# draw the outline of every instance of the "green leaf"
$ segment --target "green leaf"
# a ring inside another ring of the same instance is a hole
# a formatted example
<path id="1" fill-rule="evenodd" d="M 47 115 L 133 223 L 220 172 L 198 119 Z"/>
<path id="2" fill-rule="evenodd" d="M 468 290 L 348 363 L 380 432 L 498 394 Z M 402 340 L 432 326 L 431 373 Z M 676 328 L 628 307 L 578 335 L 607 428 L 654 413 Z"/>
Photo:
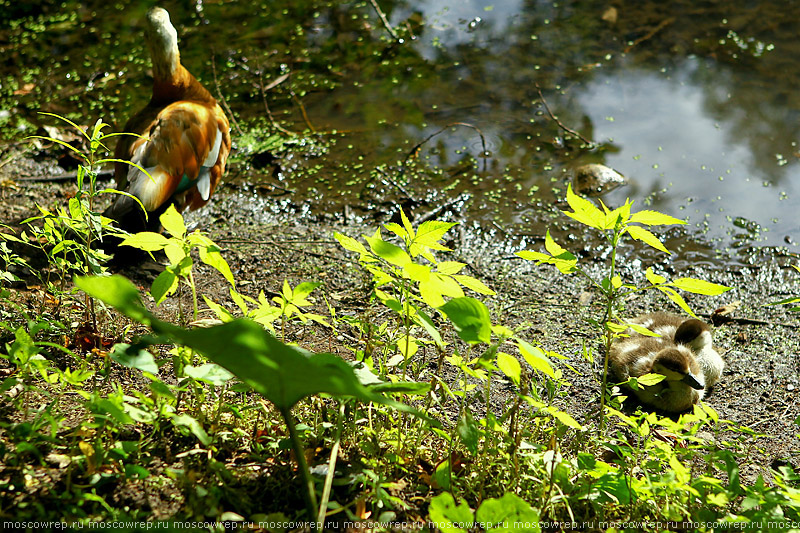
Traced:
<path id="1" fill-rule="evenodd" d="M 411 257 L 402 249 L 395 245 L 385 241 L 380 236 L 379 230 L 373 237 L 364 236 L 370 246 L 373 253 L 391 264 L 402 267 L 411 262 Z"/>
<path id="2" fill-rule="evenodd" d="M 439 308 L 452 322 L 460 338 L 466 342 L 471 343 L 483 342 L 488 344 L 491 340 L 491 322 L 489 312 L 485 305 L 481 302 L 473 298 L 465 297 L 461 297 L 452 299 Z"/>
<path id="3" fill-rule="evenodd" d="M 521 339 L 517 339 L 518 348 L 526 361 L 532 368 L 545 374 L 555 379 L 555 373 L 547 356 L 541 348 L 534 346 L 527 342 Z"/>
<path id="4" fill-rule="evenodd" d="M 211 443 L 211 439 L 200 423 L 190 415 L 184 414 L 175 415 L 170 419 L 173 425 L 184 433 L 192 433 L 205 447 Z"/>
<path id="5" fill-rule="evenodd" d="M 337 396 L 348 396 L 387 405 L 395 409 L 411 413 L 433 424 L 438 424 L 422 413 L 408 406 L 371 391 L 359 382 L 350 365 L 335 355 L 326 353 L 313 354 L 297 347 L 283 344 L 252 320 L 240 319 L 217 326 L 188 330 L 157 319 L 141 305 L 137 289 L 126 278 L 116 275 L 108 277 L 79 277 L 75 279 L 76 285 L 89 294 L 111 305 L 131 318 L 151 327 L 155 333 L 192 349 L 228 370 L 281 409 L 290 409 L 301 399 L 314 394 L 325 393 Z"/>
<path id="6" fill-rule="evenodd" d="M 653 373 L 649 373 L 638 377 L 634 378 L 640 385 L 647 386 L 651 386 L 657 384 L 666 379 L 665 375 Z"/>
<path id="7" fill-rule="evenodd" d="M 167 268 L 156 277 L 151 286 L 150 293 L 158 306 L 165 300 L 167 296 L 173 293 L 177 290 L 179 282 L 178 277 L 170 268 Z"/>
<path id="8" fill-rule="evenodd" d="M 656 288 L 665 294 L 682 309 L 695 318 L 697 317 L 680 294 L 679 294 L 674 290 L 666 286 L 657 286 Z"/>
<path id="9" fill-rule="evenodd" d="M 646 278 L 651 284 L 656 285 L 666 282 L 667 278 L 656 274 L 653 272 L 652 267 L 648 267 L 646 271 Z"/>
<path id="10" fill-rule="evenodd" d="M 123 343 L 119 343 L 114 345 L 110 353 L 111 359 L 125 367 L 132 368 L 147 372 L 156 375 L 159 369 L 152 354 L 146 350 L 139 347 Z"/>
<path id="11" fill-rule="evenodd" d="M 638 223 L 650 226 L 657 225 L 687 224 L 687 222 L 659 212 L 651 210 L 644 210 L 633 213 L 628 223 Z"/>
<path id="12" fill-rule="evenodd" d="M 452 277 L 463 286 L 480 294 L 489 295 L 495 295 L 496 293 L 482 282 L 476 278 L 466 275 L 456 274 Z"/>
<path id="13" fill-rule="evenodd" d="M 658 334 L 639 324 L 627 323 L 627 327 L 640 334 L 645 336 L 656 337 L 662 336 Z"/>
<path id="14" fill-rule="evenodd" d="M 533 251 L 525 250 L 523 251 L 516 252 L 516 255 L 526 260 L 529 260 L 541 262 L 545 262 L 551 259 L 550 255 L 544 253 Z"/>
<path id="15" fill-rule="evenodd" d="M 626 231 L 635 239 L 641 241 L 654 248 L 669 254 L 670 253 L 657 237 L 653 233 L 646 229 L 639 226 L 629 225 L 631 226 L 627 226 Z"/>
<path id="16" fill-rule="evenodd" d="M 467 524 L 471 525 L 473 521 L 473 514 L 466 502 L 462 500 L 458 505 L 450 493 L 445 492 L 431 499 L 428 511 L 430 519 L 442 533 L 466 533 L 466 529 L 457 526 L 454 524 Z"/>
<path id="17" fill-rule="evenodd" d="M 583 429 L 583 426 L 575 420 L 572 416 L 565 412 L 553 408 L 549 408 L 549 413 L 560 422 L 566 426 L 574 429 L 581 430 Z"/>
<path id="18" fill-rule="evenodd" d="M 232 285 L 234 285 L 235 281 L 229 265 L 223 257 L 217 245 L 212 243 L 210 246 L 200 246 L 198 249 L 201 261 L 215 269 L 222 274 L 225 279 Z"/>
<path id="19" fill-rule="evenodd" d="M 669 284 L 679 289 L 696 294 L 707 295 L 719 295 L 731 289 L 732 288 L 722 285 L 713 283 L 698 279 L 685 277 L 687 278 L 679 278 L 671 281 Z"/>
<path id="20" fill-rule="evenodd" d="M 218 365 L 210 363 L 208 363 L 198 366 L 187 365 L 184 369 L 186 376 L 196 380 L 205 382 L 215 386 L 221 386 L 233 378 L 233 374 Z"/>
<path id="21" fill-rule="evenodd" d="M 478 452 L 478 448 L 480 433 L 478 426 L 468 409 L 465 409 L 457 424 L 457 432 L 461 441 L 470 452 L 475 456 Z"/>
<path id="22" fill-rule="evenodd" d="M 431 267 L 428 265 L 421 265 L 413 262 L 403 266 L 403 274 L 409 279 L 417 283 L 426 282 L 430 279 L 431 273 Z"/>
<path id="23" fill-rule="evenodd" d="M 362 255 L 371 255 L 365 247 L 358 241 L 350 237 L 340 233 L 336 232 L 334 234 L 334 238 L 339 242 L 341 246 L 350 251 L 358 253 Z"/>
<path id="24" fill-rule="evenodd" d="M 515 385 L 519 386 L 521 379 L 521 366 L 518 360 L 514 357 L 506 353 L 498 352 L 497 355 L 497 366 Z"/>
<path id="25" fill-rule="evenodd" d="M 169 241 L 166 237 L 158 233 L 152 232 L 141 232 L 134 235 L 124 238 L 120 244 L 120 246 L 129 246 L 149 252 L 163 250 Z"/>
<path id="26" fill-rule="evenodd" d="M 490 498 L 483 501 L 475 514 L 475 521 L 481 524 L 486 532 L 504 532 L 537 533 L 541 531 L 539 523 L 540 519 L 539 513 L 533 507 L 518 496 L 510 492 L 506 492 L 501 498 Z"/>
<path id="27" fill-rule="evenodd" d="M 182 239 L 186 233 L 186 227 L 182 216 L 176 209 L 173 203 L 159 218 L 161 224 L 170 235 L 177 239 Z"/>
<path id="28" fill-rule="evenodd" d="M 573 192 L 570 183 L 567 190 L 567 201 L 574 212 L 563 212 L 568 216 L 590 227 L 600 230 L 606 229 L 605 224 L 605 213 L 596 207 L 592 202 L 577 195 Z"/>
<path id="29" fill-rule="evenodd" d="M 426 221 L 420 225 L 415 236 L 410 249 L 412 256 L 417 256 L 426 248 L 445 251 L 451 250 L 438 242 L 449 229 L 457 224 L 437 221 Z"/>
<path id="30" fill-rule="evenodd" d="M 429 315 L 422 311 L 419 311 L 415 316 L 415 322 L 424 328 L 433 341 L 439 346 L 443 346 L 444 344 L 442 340 L 441 335 Z"/>
<path id="31" fill-rule="evenodd" d="M 453 261 L 443 261 L 438 263 L 437 263 L 436 267 L 438 272 L 442 274 L 452 275 L 456 274 L 462 270 L 466 264 L 464 263 Z"/>

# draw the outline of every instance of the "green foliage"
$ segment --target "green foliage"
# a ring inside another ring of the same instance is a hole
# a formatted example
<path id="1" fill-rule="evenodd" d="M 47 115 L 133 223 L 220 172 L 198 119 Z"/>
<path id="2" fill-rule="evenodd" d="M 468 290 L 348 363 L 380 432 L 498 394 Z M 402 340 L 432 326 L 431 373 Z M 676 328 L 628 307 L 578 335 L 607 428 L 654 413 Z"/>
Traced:
<path id="1" fill-rule="evenodd" d="M 796 304 L 800 303 L 800 297 L 791 297 L 775 302 L 766 305 L 783 305 Z M 795 305 L 788 310 L 795 312 L 800 311 L 800 305 Z M 794 269 L 800 272 L 800 266 L 796 265 L 791 265 Z"/>

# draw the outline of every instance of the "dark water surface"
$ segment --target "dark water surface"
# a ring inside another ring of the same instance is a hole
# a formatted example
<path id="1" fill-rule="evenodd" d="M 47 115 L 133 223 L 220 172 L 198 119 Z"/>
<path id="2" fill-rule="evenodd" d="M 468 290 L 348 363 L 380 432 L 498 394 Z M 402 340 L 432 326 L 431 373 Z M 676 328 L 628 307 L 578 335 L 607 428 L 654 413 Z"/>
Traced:
<path id="1" fill-rule="evenodd" d="M 611 166 L 630 178 L 630 185 L 610 193 L 604 200 L 615 206 L 626 198 L 690 221 L 695 230 L 682 246 L 697 241 L 738 254 L 755 246 L 785 246 L 793 253 L 800 238 L 800 92 L 800 2 L 764 1 L 607 1 L 378 1 L 397 38 L 384 27 L 369 2 L 163 2 L 179 32 L 183 63 L 215 93 L 219 90 L 237 119 L 233 134 L 238 155 L 231 173 L 239 182 L 277 184 L 294 192 L 283 203 L 312 214 L 339 213 L 345 206 L 357 216 L 385 208 L 405 194 L 430 202 L 424 210 L 447 204 L 450 217 L 519 234 L 541 232 L 541 218 L 564 193 L 572 168 L 591 161 Z M 35 115 L 39 109 L 68 115 L 84 125 L 101 116 L 116 128 L 149 97 L 149 58 L 142 41 L 143 16 L 150 2 L 19 3 L 0 0 L 0 126 L 4 140 L 11 143 L 51 122 Z M 299 134 L 312 127 L 317 135 L 276 136 L 266 108 L 280 125 Z M 597 144 L 590 146 L 561 128 L 545 109 L 536 85 L 559 122 Z M 265 152 L 288 138 L 279 168 Z M 408 157 L 418 143 L 452 122 L 470 124 L 446 129 Z"/>

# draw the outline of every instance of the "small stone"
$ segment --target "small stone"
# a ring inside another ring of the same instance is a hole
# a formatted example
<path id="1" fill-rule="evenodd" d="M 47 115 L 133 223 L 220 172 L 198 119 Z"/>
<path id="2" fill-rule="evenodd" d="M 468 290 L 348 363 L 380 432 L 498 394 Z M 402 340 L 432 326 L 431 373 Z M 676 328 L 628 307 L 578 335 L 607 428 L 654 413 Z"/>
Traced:
<path id="1" fill-rule="evenodd" d="M 788 391 L 793 391 L 795 389 L 795 385 L 793 384 L 788 384 L 786 388 L 787 388 Z"/>
<path id="2" fill-rule="evenodd" d="M 614 190 L 619 187 L 627 184 L 627 180 L 623 175 L 607 166 L 599 164 L 587 164 L 576 168 L 573 179 L 573 189 L 578 194 L 591 197 L 598 197 Z"/>

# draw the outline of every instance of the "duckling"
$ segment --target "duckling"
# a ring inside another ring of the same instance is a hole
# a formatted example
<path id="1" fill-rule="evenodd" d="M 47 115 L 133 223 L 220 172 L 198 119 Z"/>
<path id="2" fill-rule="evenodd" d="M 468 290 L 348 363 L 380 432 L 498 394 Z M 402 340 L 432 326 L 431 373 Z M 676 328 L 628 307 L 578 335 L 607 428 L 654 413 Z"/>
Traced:
<path id="1" fill-rule="evenodd" d="M 667 378 L 657 384 L 633 391 L 642 403 L 670 412 L 683 412 L 703 398 L 707 389 L 719 381 L 725 364 L 712 345 L 711 330 L 708 325 L 698 319 L 686 319 L 673 314 L 658 312 L 637 317 L 630 323 L 641 325 L 662 336 L 648 337 L 628 329 L 629 337 L 617 340 L 612 344 L 609 359 L 612 375 L 620 381 L 626 381 L 631 377 L 638 377 L 648 373 L 662 374 Z"/>

